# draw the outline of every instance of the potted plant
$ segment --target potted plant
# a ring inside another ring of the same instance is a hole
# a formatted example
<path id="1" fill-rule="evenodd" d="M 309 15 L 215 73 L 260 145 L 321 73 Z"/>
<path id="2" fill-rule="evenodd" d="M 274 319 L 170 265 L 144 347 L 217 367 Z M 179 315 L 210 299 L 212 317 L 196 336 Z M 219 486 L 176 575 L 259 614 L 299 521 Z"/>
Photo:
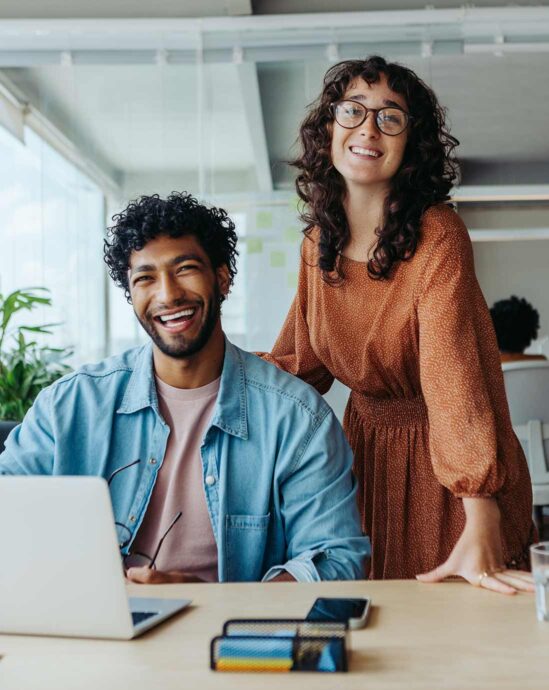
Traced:
<path id="1" fill-rule="evenodd" d="M 60 377 L 69 372 L 70 368 L 62 361 L 73 352 L 67 348 L 56 348 L 40 345 L 33 338 L 33 334 L 52 334 L 51 328 L 59 324 L 44 324 L 39 326 L 13 325 L 13 317 L 23 311 L 31 311 L 40 305 L 51 306 L 51 300 L 47 288 L 27 288 L 12 292 L 5 297 L 0 293 L 0 420 L 21 421 L 40 391 Z"/>

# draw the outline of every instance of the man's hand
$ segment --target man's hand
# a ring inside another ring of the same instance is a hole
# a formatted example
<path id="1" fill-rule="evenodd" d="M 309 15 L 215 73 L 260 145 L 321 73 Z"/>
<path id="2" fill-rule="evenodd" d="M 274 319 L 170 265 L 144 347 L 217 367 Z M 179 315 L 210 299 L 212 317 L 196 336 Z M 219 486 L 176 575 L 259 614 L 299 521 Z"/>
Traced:
<path id="1" fill-rule="evenodd" d="M 157 584 L 180 583 L 192 583 L 205 582 L 203 580 L 194 575 L 180 571 L 170 571 L 164 572 L 144 566 L 142 567 L 135 567 L 129 568 L 126 572 L 126 579 L 130 582 L 144 584 Z"/>
<path id="2" fill-rule="evenodd" d="M 289 573 L 285 571 L 281 573 L 272 579 L 267 582 L 296 582 L 295 578 Z"/>

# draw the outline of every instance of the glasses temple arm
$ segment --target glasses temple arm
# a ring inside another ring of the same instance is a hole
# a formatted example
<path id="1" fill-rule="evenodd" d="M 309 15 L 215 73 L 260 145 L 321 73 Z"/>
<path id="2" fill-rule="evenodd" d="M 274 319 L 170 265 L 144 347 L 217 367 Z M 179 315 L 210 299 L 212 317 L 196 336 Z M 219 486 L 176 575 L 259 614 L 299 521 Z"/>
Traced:
<path id="1" fill-rule="evenodd" d="M 141 462 L 141 461 L 142 460 L 138 459 L 130 463 L 115 470 L 110 476 L 107 480 L 107 483 L 109 486 L 116 475 L 124 470 L 137 464 Z"/>
<path id="2" fill-rule="evenodd" d="M 171 530 L 177 522 L 182 516 L 181 510 L 174 518 L 169 526 L 159 541 L 158 545 L 154 553 L 150 563 L 148 567 L 151 569 L 154 567 L 155 562 L 157 558 L 162 545 L 165 539 Z"/>

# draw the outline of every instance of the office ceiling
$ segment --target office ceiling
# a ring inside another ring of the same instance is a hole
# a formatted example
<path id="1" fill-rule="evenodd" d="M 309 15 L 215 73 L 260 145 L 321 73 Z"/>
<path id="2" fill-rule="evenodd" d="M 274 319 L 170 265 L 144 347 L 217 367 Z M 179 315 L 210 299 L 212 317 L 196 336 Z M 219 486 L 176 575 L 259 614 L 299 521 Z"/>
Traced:
<path id="1" fill-rule="evenodd" d="M 194 65 L 160 66 L 155 65 L 63 66 L 50 66 L 3 71 L 31 99 L 34 104 L 89 155 L 108 162 L 109 167 L 120 173 L 191 170 L 200 165 L 221 170 L 247 169 L 254 167 L 253 152 L 243 108 L 237 71 L 232 64 L 206 65 L 199 69 Z M 200 136 L 208 144 L 200 147 Z M 204 94 L 199 93 L 199 80 Z"/>
<path id="2" fill-rule="evenodd" d="M 120 64 L 81 64 L 70 59 L 58 64 L 0 65 L 1 73 L 93 159 L 100 161 L 119 178 L 127 174 L 191 171 L 200 166 L 227 172 L 257 171 L 258 180 L 270 174 L 275 188 L 291 186 L 292 174 L 284 162 L 296 151 L 291 149 L 307 105 L 317 96 L 329 61 L 321 51 L 317 57 L 257 59 L 250 79 L 236 58 L 220 62 L 172 64 L 169 60 L 150 58 L 147 64 Z M 541 49 L 498 54 L 497 50 L 478 54 L 427 52 L 422 56 L 387 50 L 382 54 L 412 67 L 434 90 L 447 110 L 453 133 L 461 142 L 458 155 L 464 162 L 465 182 L 500 183 L 546 183 L 549 178 L 549 52 L 540 41 Z M 337 5 L 331 0 L 190 0 L 186 2 L 95 1 L 73 0 L 70 4 L 71 16 L 121 16 L 166 15 L 204 18 L 289 13 L 408 9 L 423 8 L 426 3 L 400 0 L 342 0 Z M 46 3 L 49 18 L 66 15 L 67 2 L 39 2 L 2 0 L 0 7 L 0 32 L 3 17 L 15 17 L 44 16 Z M 379 47 L 366 40 L 340 57 L 360 57 Z M 443 10 L 457 5 L 448 0 L 431 0 L 430 5 Z M 490 0 L 474 3 L 478 7 L 489 8 L 499 4 Z M 497 25 L 499 10 L 488 11 Z M 399 26 L 395 24 L 405 40 L 408 28 Z M 257 186 L 268 192 L 269 181 Z M 520 2 L 523 6 L 541 3 Z"/>
<path id="3" fill-rule="evenodd" d="M 499 0 L 477 0 L 473 3 L 460 2 L 456 0 L 342 0 L 258 0 L 93 0 L 47 0 L 3 0 L 0 4 L 0 18 L 76 18 L 183 17 L 189 18 L 258 15 L 303 14 L 312 13 L 411 10 L 429 7 L 440 9 L 458 8 L 465 5 L 486 8 L 512 5 L 517 6 L 540 6 L 548 3 L 538 0 L 522 0 L 512 3 Z"/>
<path id="4" fill-rule="evenodd" d="M 440 9 L 458 8 L 465 5 L 481 8 L 499 7 L 503 5 L 539 6 L 547 3 L 534 0 L 522 0 L 512 3 L 495 0 L 478 0 L 473 3 L 467 3 L 454 0 L 431 0 L 427 2 L 423 0 L 341 0 L 336 3 L 332 0 L 253 0 L 253 14 L 281 14 L 304 13 L 338 12 L 377 11 L 412 10 L 422 9 L 429 7 Z"/>

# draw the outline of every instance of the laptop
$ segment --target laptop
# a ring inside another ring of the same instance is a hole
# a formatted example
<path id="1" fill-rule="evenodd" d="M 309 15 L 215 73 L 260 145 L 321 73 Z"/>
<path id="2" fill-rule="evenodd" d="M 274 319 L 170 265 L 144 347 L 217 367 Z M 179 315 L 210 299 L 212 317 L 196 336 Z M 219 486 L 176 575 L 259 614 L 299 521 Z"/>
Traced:
<path id="1" fill-rule="evenodd" d="M 0 633 L 124 639 L 134 638 L 188 606 L 191 600 L 128 597 L 107 483 L 100 477 L 22 477 L 0 476 Z"/>

